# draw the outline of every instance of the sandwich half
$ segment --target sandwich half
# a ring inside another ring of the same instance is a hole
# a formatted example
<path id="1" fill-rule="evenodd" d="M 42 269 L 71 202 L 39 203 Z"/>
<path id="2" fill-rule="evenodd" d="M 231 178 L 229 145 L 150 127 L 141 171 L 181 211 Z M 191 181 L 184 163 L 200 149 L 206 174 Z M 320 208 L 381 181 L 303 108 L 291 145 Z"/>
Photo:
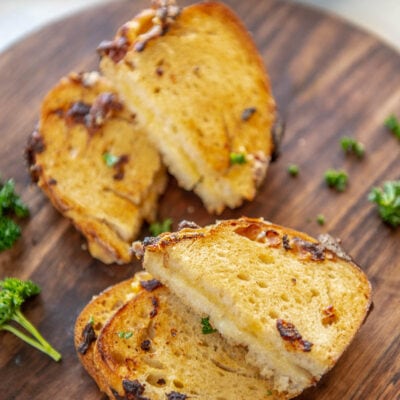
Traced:
<path id="1" fill-rule="evenodd" d="M 203 2 L 179 10 L 171 1 L 158 1 L 158 6 L 144 11 L 120 28 L 114 40 L 101 43 L 98 49 L 102 59 L 100 64 L 103 74 L 113 83 L 128 106 L 137 116 L 152 142 L 160 152 L 169 170 L 177 179 L 180 186 L 199 195 L 209 212 L 221 213 L 225 207 L 236 208 L 245 200 L 252 200 L 264 178 L 275 147 L 272 130 L 275 119 L 275 104 L 266 70 L 252 38 L 236 15 L 222 2 Z"/>
<path id="2" fill-rule="evenodd" d="M 54 206 L 65 216 L 70 219 L 86 238 L 91 255 L 106 263 L 128 263 L 131 259 L 129 245 L 139 232 L 143 220 L 152 221 L 156 213 L 158 196 L 164 191 L 167 177 L 158 153 L 138 126 L 135 115 L 127 109 L 109 81 L 95 72 L 79 74 L 73 73 L 63 78 L 46 96 L 42 105 L 40 119 L 37 130 L 30 136 L 26 153 L 32 177 L 49 198 Z"/>
<path id="3" fill-rule="evenodd" d="M 262 375 L 272 380 L 274 389 L 293 397 L 319 381 L 323 374 L 333 367 L 351 341 L 365 319 L 371 303 L 371 288 L 368 279 L 358 266 L 345 254 L 336 241 L 326 235 L 316 240 L 305 234 L 258 219 L 242 218 L 235 220 L 220 221 L 213 225 L 201 228 L 192 223 L 182 225 L 178 232 L 162 234 L 158 237 L 145 239 L 142 245 L 136 243 L 133 247 L 139 256 L 144 254 L 143 264 L 145 269 L 162 282 L 187 305 L 196 312 L 208 316 L 212 325 L 231 343 L 244 346 L 248 349 L 246 360 L 260 369 Z"/>

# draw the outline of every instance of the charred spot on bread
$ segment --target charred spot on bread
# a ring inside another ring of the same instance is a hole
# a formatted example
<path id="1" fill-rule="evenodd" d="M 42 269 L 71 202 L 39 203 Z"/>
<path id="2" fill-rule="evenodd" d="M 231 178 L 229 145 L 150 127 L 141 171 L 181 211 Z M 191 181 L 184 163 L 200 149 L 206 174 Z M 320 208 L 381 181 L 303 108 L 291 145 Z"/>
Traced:
<path id="1" fill-rule="evenodd" d="M 179 231 L 186 228 L 195 229 L 200 229 L 201 227 L 197 224 L 195 222 L 186 220 L 182 220 L 178 225 L 178 231 Z"/>
<path id="2" fill-rule="evenodd" d="M 298 253 L 300 258 L 306 258 L 311 257 L 311 260 L 316 261 L 322 261 L 325 259 L 324 248 L 320 243 L 313 243 L 302 239 L 297 237 L 295 237 L 292 242 L 294 250 Z"/>
<path id="3" fill-rule="evenodd" d="M 113 174 L 113 179 L 118 180 L 123 180 L 125 173 L 125 166 L 129 161 L 129 156 L 127 155 L 121 155 L 118 159 L 118 161 L 114 164 L 114 168 L 116 171 L 114 175 Z"/>
<path id="4" fill-rule="evenodd" d="M 131 380 L 123 379 L 122 384 L 123 388 L 126 395 L 126 399 L 129 400 L 150 400 L 147 398 L 142 396 L 145 390 L 145 385 L 141 384 L 138 380 Z"/>
<path id="5" fill-rule="evenodd" d="M 177 392 L 173 391 L 166 395 L 168 400 L 186 400 L 188 398 L 187 395 Z"/>
<path id="6" fill-rule="evenodd" d="M 143 351 L 149 351 L 151 348 L 151 341 L 147 339 L 143 341 L 142 341 L 140 346 Z"/>
<path id="7" fill-rule="evenodd" d="M 162 286 L 162 284 L 159 280 L 155 279 L 149 279 L 151 280 L 141 281 L 140 282 L 140 286 L 146 290 L 146 291 L 151 292 L 158 288 Z"/>
<path id="8" fill-rule="evenodd" d="M 77 123 L 82 124 L 86 124 L 86 119 L 88 114 L 89 114 L 91 107 L 91 105 L 86 103 L 82 101 L 78 101 L 73 103 L 72 103 L 70 107 L 66 113 L 66 118 L 68 122 L 72 124 Z"/>
<path id="9" fill-rule="evenodd" d="M 151 310 L 149 315 L 151 319 L 153 318 L 157 315 L 158 311 L 159 303 L 158 298 L 154 296 L 154 297 L 151 298 L 151 302 L 152 302 L 153 309 Z"/>
<path id="10" fill-rule="evenodd" d="M 284 122 L 278 114 L 277 117 L 271 129 L 273 146 L 273 151 L 271 155 L 271 161 L 273 162 L 277 160 L 280 154 L 281 149 L 281 145 L 285 131 L 285 124 Z"/>
<path id="11" fill-rule="evenodd" d="M 286 251 L 291 250 L 291 248 L 289 238 L 287 234 L 284 234 L 282 238 L 282 241 L 283 247 Z"/>
<path id="12" fill-rule="evenodd" d="M 30 173 L 32 182 L 37 182 L 41 171 L 41 167 L 36 164 L 36 155 L 45 151 L 45 146 L 43 138 L 40 133 L 37 127 L 31 134 L 28 139 L 27 146 L 26 146 L 24 154 L 26 162 L 29 168 Z"/>
<path id="13" fill-rule="evenodd" d="M 282 319 L 278 319 L 276 323 L 277 328 L 282 339 L 286 341 L 290 346 L 294 350 L 300 350 L 304 352 L 310 352 L 313 345 L 313 343 L 303 339 L 301 335 L 293 324 Z"/>
<path id="14" fill-rule="evenodd" d="M 241 120 L 245 122 L 246 122 L 256 113 L 257 109 L 256 107 L 249 107 L 245 109 L 244 109 L 241 115 Z"/>
<path id="15" fill-rule="evenodd" d="M 88 350 L 92 342 L 93 342 L 97 339 L 93 326 L 93 324 L 89 322 L 85 327 L 82 333 L 82 342 L 78 347 L 78 349 L 77 349 L 79 353 L 85 355 Z"/>
<path id="16" fill-rule="evenodd" d="M 88 115 L 85 121 L 87 127 L 93 129 L 99 128 L 104 122 L 108 118 L 112 116 L 115 111 L 120 111 L 124 108 L 122 104 L 114 93 L 105 92 L 99 95 L 95 100 L 93 104 L 90 108 Z"/>

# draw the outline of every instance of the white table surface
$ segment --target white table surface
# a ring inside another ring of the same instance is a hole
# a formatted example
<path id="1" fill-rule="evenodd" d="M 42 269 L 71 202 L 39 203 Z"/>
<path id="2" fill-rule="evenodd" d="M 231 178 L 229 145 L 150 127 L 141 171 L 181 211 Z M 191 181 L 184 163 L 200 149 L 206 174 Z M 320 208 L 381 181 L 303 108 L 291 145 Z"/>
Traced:
<path id="1" fill-rule="evenodd" d="M 5 49 L 28 33 L 48 23 L 95 4 L 103 3 L 111 0 L 0 0 L 0 51 Z M 290 0 L 310 4 L 334 12 L 359 25 L 373 32 L 390 44 L 400 50 L 400 0 Z"/>

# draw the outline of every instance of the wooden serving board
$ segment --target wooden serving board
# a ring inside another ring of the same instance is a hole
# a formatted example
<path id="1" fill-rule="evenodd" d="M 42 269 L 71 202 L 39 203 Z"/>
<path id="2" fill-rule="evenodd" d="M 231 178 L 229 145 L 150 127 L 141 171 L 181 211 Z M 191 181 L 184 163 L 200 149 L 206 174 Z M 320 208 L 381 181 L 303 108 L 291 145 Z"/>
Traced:
<path id="1" fill-rule="evenodd" d="M 374 37 L 336 18 L 310 8 L 278 0 L 228 0 L 228 4 L 238 13 L 252 33 L 268 68 L 279 107 L 287 127 L 280 159 L 270 167 L 267 179 L 255 201 L 219 217 L 259 216 L 316 235 L 326 231 L 343 239 L 344 246 L 367 273 L 373 285 L 375 308 L 354 341 L 333 370 L 314 388 L 299 396 L 301 400 L 400 399 L 400 230 L 390 229 L 381 222 L 373 205 L 366 200 L 370 188 L 388 180 L 400 178 L 400 142 L 382 126 L 389 113 L 400 113 L 400 55 Z M 138 262 L 127 266 L 107 266 L 93 259 L 82 249 L 83 239 L 68 222 L 55 211 L 39 189 L 32 185 L 23 159 L 23 151 L 28 135 L 34 128 L 42 97 L 59 78 L 70 71 L 89 70 L 97 66 L 96 47 L 101 40 L 112 38 L 117 28 L 150 2 L 116 1 L 84 12 L 58 22 L 26 38 L 0 56 L 0 136 L 0 171 L 4 180 L 14 176 L 18 190 L 30 207 L 32 217 L 23 224 L 23 236 L 12 250 L 0 253 L 0 277 L 13 276 L 32 279 L 43 288 L 42 294 L 30 302 L 25 309 L 27 315 L 63 355 L 62 363 L 56 363 L 8 333 L 0 332 L 0 399 L 100 399 L 102 395 L 78 362 L 73 346 L 73 326 L 77 314 L 93 295 L 106 287 L 132 275 L 140 266 Z M 161 202 L 160 219 L 172 217 L 175 228 L 179 220 L 190 219 L 202 224 L 213 222 L 216 216 L 208 215 L 195 195 L 182 191 L 171 178 L 169 187 Z M 351 182 L 344 194 L 327 189 L 323 179 L 324 171 L 331 167 L 347 169 Z M 338 142 L 343 135 L 352 135 L 366 144 L 366 156 L 362 161 L 343 155 Z M 300 176 L 292 179 L 285 169 L 290 162 L 300 166 Z M 320 227 L 315 221 L 318 214 L 325 215 L 326 224 Z"/>

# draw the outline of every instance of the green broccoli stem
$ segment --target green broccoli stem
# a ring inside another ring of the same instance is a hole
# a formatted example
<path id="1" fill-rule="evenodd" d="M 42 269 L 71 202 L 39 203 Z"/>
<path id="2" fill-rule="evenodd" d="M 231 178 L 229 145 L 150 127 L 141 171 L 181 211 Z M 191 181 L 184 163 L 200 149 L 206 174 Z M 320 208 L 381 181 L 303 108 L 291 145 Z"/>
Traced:
<path id="1" fill-rule="evenodd" d="M 26 335 L 18 330 L 7 324 L 1 327 L 15 334 L 23 340 L 30 344 L 39 350 L 50 356 L 53 360 L 58 361 L 61 359 L 61 354 L 54 349 L 43 337 L 39 332 L 25 317 L 20 310 L 15 310 L 15 313 L 12 318 L 15 322 L 19 324 L 31 334 L 36 340 L 36 341 Z"/>

